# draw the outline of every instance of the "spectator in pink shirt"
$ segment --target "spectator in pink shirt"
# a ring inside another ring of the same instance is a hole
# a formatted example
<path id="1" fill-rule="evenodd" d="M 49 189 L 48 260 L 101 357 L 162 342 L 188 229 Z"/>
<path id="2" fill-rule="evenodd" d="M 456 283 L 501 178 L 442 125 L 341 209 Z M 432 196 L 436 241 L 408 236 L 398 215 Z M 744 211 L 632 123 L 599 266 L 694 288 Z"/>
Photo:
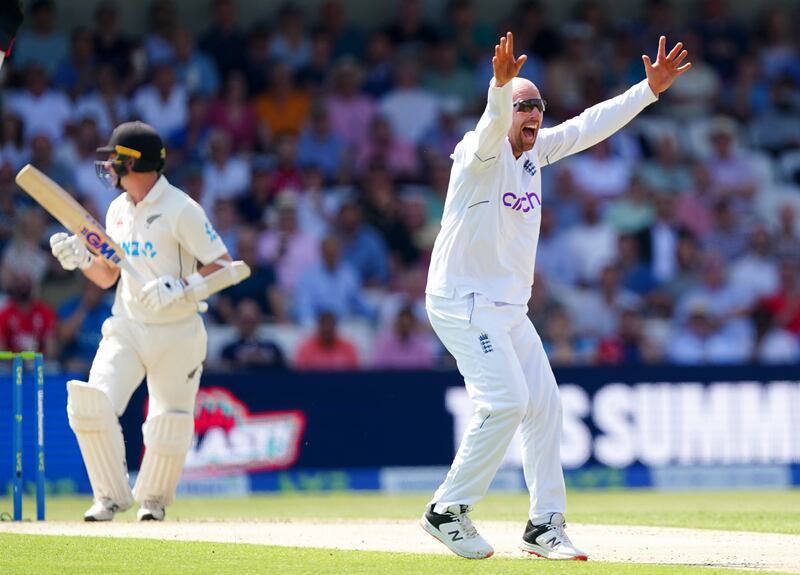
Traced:
<path id="1" fill-rule="evenodd" d="M 359 91 L 359 87 L 361 82 L 362 72 L 354 60 L 348 58 L 343 60 L 337 65 L 332 74 L 333 92 L 329 95 L 327 105 L 332 131 L 338 136 L 350 151 L 354 151 L 362 147 L 366 142 L 375 113 L 376 105 L 372 97 Z"/>
<path id="2" fill-rule="evenodd" d="M 399 312 L 392 327 L 388 330 L 378 334 L 373 351 L 373 367 L 377 369 L 421 369 L 433 367 L 435 363 L 434 348 L 434 343 L 429 333 L 425 333 L 421 330 L 411 307 L 407 306 Z"/>
<path id="3" fill-rule="evenodd" d="M 248 152 L 254 148 L 257 138 L 257 129 L 258 123 L 254 108 L 248 101 L 248 89 L 246 77 L 242 71 L 232 71 L 228 77 L 224 94 L 214 102 L 209 111 L 209 123 L 229 134 L 233 143 L 234 152 Z"/>
<path id="4" fill-rule="evenodd" d="M 391 172 L 394 177 L 417 174 L 418 168 L 418 160 L 415 148 L 395 135 L 390 124 L 386 118 L 377 115 L 371 125 L 369 137 L 357 151 L 355 159 L 355 167 L 358 174 L 365 172 L 371 165 L 382 164 Z"/>
<path id="5" fill-rule="evenodd" d="M 283 192 L 276 200 L 276 223 L 260 235 L 258 245 L 258 254 L 261 261 L 272 264 L 276 270 L 279 286 L 288 293 L 292 293 L 300 276 L 319 259 L 319 248 L 317 240 L 313 237 L 302 232 L 298 227 L 297 214 L 297 200 L 291 192 Z"/>

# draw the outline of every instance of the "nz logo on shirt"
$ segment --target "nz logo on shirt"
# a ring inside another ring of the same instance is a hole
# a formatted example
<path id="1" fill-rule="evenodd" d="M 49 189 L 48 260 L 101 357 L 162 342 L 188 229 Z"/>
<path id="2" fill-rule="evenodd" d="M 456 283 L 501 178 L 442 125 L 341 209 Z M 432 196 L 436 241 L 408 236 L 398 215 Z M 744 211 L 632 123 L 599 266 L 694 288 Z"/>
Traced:
<path id="1" fill-rule="evenodd" d="M 120 244 L 128 257 L 140 257 L 153 258 L 158 254 L 152 242 L 148 241 L 145 242 L 133 241 L 123 242 Z"/>

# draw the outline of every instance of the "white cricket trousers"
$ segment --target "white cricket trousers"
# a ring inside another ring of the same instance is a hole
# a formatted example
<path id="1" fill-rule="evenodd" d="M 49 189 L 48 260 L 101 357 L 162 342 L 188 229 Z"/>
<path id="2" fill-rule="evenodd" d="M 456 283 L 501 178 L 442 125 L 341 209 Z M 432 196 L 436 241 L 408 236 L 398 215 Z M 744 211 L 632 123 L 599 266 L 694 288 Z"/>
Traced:
<path id="1" fill-rule="evenodd" d="M 111 400 L 118 417 L 123 413 L 132 395 L 146 375 L 148 391 L 148 419 L 170 410 L 194 413 L 195 401 L 206 352 L 207 337 L 205 327 L 200 316 L 196 314 L 182 321 L 168 324 L 145 324 L 120 317 L 110 316 L 102 326 L 102 339 L 90 370 L 88 385 L 103 390 Z"/>
<path id="2" fill-rule="evenodd" d="M 558 387 L 540 338 L 527 316 L 527 306 L 492 302 L 478 293 L 461 297 L 445 298 L 428 294 L 426 298 L 427 313 L 435 333 L 455 359 L 475 409 L 448 474 L 428 505 L 435 504 L 434 511 L 440 513 L 453 504 L 473 505 L 485 495 L 502 461 L 516 429 L 520 427 L 524 474 L 530 497 L 529 517 L 535 524 L 546 521 L 553 512 L 565 513 L 566 495 L 560 456 L 562 411 Z"/>

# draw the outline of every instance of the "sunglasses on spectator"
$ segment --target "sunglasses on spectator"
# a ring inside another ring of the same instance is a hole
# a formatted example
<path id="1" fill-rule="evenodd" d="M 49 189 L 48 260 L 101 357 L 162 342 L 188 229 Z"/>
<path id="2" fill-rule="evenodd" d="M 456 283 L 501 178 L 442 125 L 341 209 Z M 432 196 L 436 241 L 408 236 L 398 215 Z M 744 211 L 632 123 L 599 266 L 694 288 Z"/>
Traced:
<path id="1" fill-rule="evenodd" d="M 539 98 L 530 98 L 532 99 L 521 100 L 513 103 L 513 107 L 518 111 L 523 113 L 527 113 L 531 112 L 534 108 L 538 109 L 540 113 L 544 113 L 546 106 L 546 100 Z"/>

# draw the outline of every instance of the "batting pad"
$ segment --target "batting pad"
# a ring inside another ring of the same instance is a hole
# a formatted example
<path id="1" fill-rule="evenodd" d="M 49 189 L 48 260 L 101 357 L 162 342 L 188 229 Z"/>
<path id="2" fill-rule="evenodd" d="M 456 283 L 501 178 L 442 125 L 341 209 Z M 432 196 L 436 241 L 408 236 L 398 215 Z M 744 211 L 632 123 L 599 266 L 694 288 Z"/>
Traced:
<path id="1" fill-rule="evenodd" d="M 129 485 L 122 431 L 110 399 L 103 391 L 90 386 L 85 382 L 71 380 L 67 383 L 68 397 L 67 410 L 69 423 L 76 435 L 94 494 L 95 499 L 107 498 L 119 506 L 120 510 L 125 510 L 133 504 L 132 492 Z"/>
<path id="2" fill-rule="evenodd" d="M 173 501 L 175 492 L 182 470 L 186 455 L 192 443 L 194 428 L 194 418 L 190 413 L 173 411 L 163 413 L 149 419 L 143 424 L 143 437 L 146 450 L 133 492 L 137 502 L 156 501 L 165 507 Z"/>

